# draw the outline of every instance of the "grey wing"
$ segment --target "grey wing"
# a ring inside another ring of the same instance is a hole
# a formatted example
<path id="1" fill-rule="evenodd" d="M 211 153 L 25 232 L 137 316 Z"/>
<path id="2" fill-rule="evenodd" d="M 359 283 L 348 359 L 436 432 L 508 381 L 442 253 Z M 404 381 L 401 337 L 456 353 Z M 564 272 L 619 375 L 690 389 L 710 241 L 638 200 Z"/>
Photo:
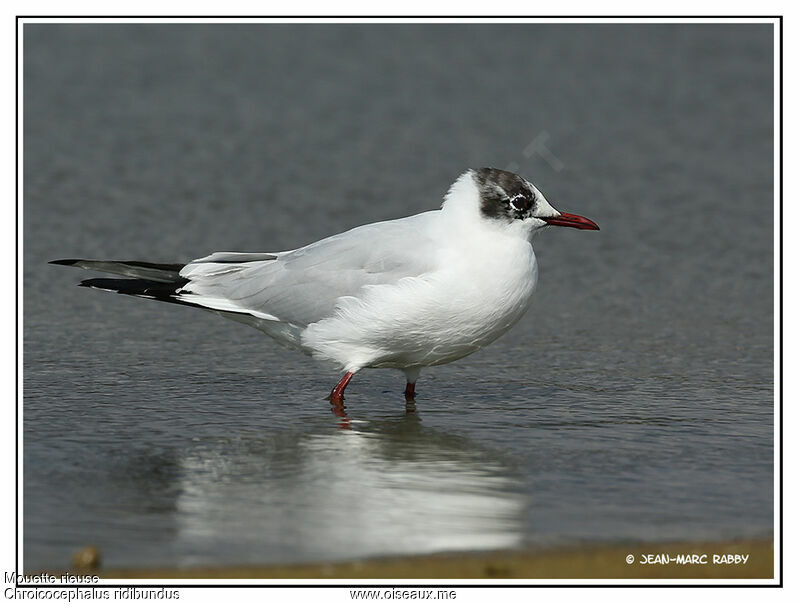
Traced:
<path id="1" fill-rule="evenodd" d="M 364 286 L 395 283 L 404 277 L 417 277 L 434 270 L 436 260 L 432 252 L 434 242 L 428 234 L 428 227 L 435 218 L 435 211 L 407 218 L 363 226 L 292 251 L 264 255 L 265 259 L 253 254 L 254 260 L 246 260 L 235 253 L 216 253 L 188 264 L 182 269 L 180 275 L 188 280 L 179 293 L 182 300 L 220 311 L 249 314 L 262 320 L 284 322 L 299 327 L 304 327 L 332 314 L 340 297 L 357 296 Z"/>

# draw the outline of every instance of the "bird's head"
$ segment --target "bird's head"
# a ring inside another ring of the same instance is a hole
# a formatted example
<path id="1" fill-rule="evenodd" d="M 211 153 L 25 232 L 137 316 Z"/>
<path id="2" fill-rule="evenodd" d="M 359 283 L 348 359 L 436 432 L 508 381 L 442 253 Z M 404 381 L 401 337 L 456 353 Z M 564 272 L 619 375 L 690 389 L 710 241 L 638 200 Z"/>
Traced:
<path id="1" fill-rule="evenodd" d="M 474 198 L 474 192 L 477 191 L 477 202 L 481 219 L 492 222 L 498 226 L 511 228 L 531 236 L 544 227 L 552 225 L 595 230 L 600 228 L 592 221 L 582 216 L 560 212 L 551 206 L 545 197 L 533 184 L 514 173 L 494 168 L 482 168 L 466 172 L 454 185 L 447 198 Z"/>

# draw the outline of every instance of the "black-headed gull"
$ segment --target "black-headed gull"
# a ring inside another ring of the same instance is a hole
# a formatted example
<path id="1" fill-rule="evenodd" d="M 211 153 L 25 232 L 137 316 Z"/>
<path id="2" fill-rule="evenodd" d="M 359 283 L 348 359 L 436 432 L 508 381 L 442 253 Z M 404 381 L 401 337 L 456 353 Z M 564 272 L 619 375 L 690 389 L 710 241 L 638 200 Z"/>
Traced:
<path id="1" fill-rule="evenodd" d="M 399 368 L 407 376 L 406 399 L 413 399 L 420 368 L 451 362 L 473 353 L 505 333 L 528 309 L 537 281 L 537 264 L 532 245 L 533 235 L 550 225 L 596 230 L 600 228 L 588 218 L 556 211 L 533 184 L 513 173 L 493 168 L 483 168 L 462 173 L 446 194 L 441 208 L 405 218 L 363 225 L 294 250 L 271 253 L 217 252 L 182 265 L 131 261 L 59 260 L 50 262 L 121 275 L 127 279 L 87 279 L 79 285 L 201 308 L 255 327 L 280 342 L 312 356 L 338 363 L 346 373 L 330 394 L 330 403 L 342 407 L 345 389 L 355 373 L 364 368 Z"/>

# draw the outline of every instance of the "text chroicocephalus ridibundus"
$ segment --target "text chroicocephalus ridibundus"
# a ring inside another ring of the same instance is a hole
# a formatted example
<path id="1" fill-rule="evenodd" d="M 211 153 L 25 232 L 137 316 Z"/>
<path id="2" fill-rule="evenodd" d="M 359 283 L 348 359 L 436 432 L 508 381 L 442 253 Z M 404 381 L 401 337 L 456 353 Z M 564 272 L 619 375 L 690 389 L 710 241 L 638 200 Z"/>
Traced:
<path id="1" fill-rule="evenodd" d="M 529 306 L 537 281 L 537 264 L 532 245 L 533 235 L 549 225 L 598 230 L 598 226 L 588 218 L 556 211 L 533 184 L 513 173 L 488 167 L 462 173 L 446 194 L 441 209 L 403 218 L 361 226 L 294 250 L 271 253 L 218 252 L 182 265 L 133 261 L 59 260 L 50 262 L 121 275 L 126 279 L 87 279 L 79 285 L 201 308 L 255 327 L 280 342 L 312 356 L 338 363 L 346 374 L 330 393 L 331 404 L 341 406 L 349 379 L 362 368 L 399 368 L 407 375 L 406 397 L 413 400 L 417 378 L 422 367 L 447 363 L 469 355 L 498 338 L 519 320 Z"/>

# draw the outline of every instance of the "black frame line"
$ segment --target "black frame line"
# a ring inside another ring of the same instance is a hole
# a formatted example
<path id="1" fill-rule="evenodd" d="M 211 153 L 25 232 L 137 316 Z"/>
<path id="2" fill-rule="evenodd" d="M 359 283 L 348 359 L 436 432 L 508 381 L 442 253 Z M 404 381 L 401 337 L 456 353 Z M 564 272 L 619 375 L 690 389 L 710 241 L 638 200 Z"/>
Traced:
<path id="1" fill-rule="evenodd" d="M 783 366 L 783 156 L 783 15 L 703 15 L 257 15 L 15 15 L 15 290 L 15 404 L 15 571 L 19 569 L 19 393 L 20 386 L 19 359 L 19 212 L 21 201 L 19 187 L 19 38 L 20 20 L 33 19 L 153 19 L 157 20 L 186 19 L 327 19 L 335 20 L 358 19 L 450 19 L 455 22 L 477 19 L 542 19 L 546 22 L 558 19 L 572 20 L 589 18 L 606 20 L 665 19 L 734 19 L 777 19 L 779 57 L 777 90 L 779 111 L 778 122 L 778 157 L 778 229 L 779 260 L 778 271 L 779 292 L 778 341 L 778 413 L 780 442 L 779 447 L 778 532 L 780 536 L 780 560 L 777 584 L 737 583 L 727 584 L 723 583 L 671 584 L 645 582 L 621 584 L 560 584 L 556 583 L 452 584 L 294 584 L 290 583 L 182 584 L 175 583 L 159 584 L 21 584 L 17 575 L 14 588 L 50 590 L 54 589 L 173 588 L 375 588 L 428 588 L 432 586 L 457 589 L 466 588 L 746 588 L 783 588 L 784 555 L 783 524 Z"/>

